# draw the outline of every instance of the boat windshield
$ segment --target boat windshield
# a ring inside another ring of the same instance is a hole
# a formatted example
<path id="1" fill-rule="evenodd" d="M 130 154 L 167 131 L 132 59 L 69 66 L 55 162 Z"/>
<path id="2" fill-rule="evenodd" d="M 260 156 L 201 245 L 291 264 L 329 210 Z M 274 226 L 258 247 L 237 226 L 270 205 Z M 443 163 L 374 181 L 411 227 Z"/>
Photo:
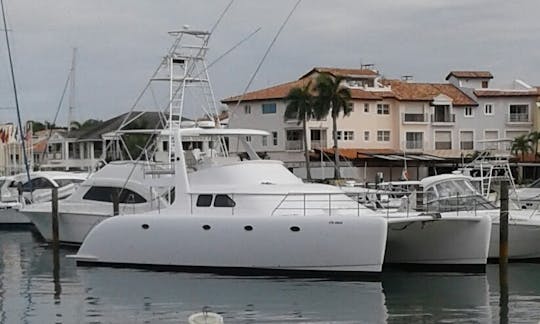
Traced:
<path id="1" fill-rule="evenodd" d="M 427 207 L 428 211 L 435 211 L 439 212 L 465 210 L 479 210 L 496 209 L 496 207 L 479 193 L 468 179 L 452 179 L 438 183 L 431 187 L 426 189 Z"/>
<path id="2" fill-rule="evenodd" d="M 535 180 L 533 183 L 532 182 L 529 186 L 529 188 L 540 188 L 540 179 Z"/>

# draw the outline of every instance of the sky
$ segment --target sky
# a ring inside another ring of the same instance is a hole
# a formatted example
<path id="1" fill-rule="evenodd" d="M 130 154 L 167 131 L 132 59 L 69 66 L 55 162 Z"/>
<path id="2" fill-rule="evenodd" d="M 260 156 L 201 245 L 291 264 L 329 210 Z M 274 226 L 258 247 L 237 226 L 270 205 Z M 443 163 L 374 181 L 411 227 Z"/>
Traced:
<path id="1" fill-rule="evenodd" d="M 361 64 L 373 64 L 385 77 L 398 78 L 403 75 L 413 75 L 416 82 L 442 82 L 450 70 L 490 70 L 494 76 L 493 84 L 505 85 L 518 78 L 532 85 L 540 85 L 540 48 L 538 44 L 540 0 L 505 1 L 497 0 L 331 0 L 303 0 L 275 43 L 250 88 L 254 90 L 296 79 L 315 66 L 359 68 Z M 171 44 L 172 38 L 166 33 L 188 24 L 192 29 L 209 30 L 231 0 L 223 0 L 4 0 L 15 69 L 16 80 L 23 119 L 53 120 L 71 64 L 72 48 L 77 47 L 75 119 L 82 121 L 89 118 L 106 119 L 128 111 Z M 210 63 L 260 26 L 260 32 L 208 69 L 217 100 L 242 93 L 273 38 L 297 0 L 235 0 L 212 36 L 208 58 Z M 0 122 L 15 121 L 14 104 L 5 39 L 2 34 L 0 42 Z M 64 101 L 57 124 L 65 124 L 67 120 L 67 100 Z M 198 113 L 187 109 L 188 118 Z"/>

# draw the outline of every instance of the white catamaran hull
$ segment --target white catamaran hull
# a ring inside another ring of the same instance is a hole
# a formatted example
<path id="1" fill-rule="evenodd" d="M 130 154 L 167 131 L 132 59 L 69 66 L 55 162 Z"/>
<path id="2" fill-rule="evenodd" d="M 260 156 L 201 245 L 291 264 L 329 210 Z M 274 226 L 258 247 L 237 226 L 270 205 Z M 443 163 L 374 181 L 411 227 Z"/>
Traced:
<path id="1" fill-rule="evenodd" d="M 464 215 L 458 216 L 449 216 L 443 213 L 440 219 L 424 216 L 417 216 L 404 219 L 389 220 L 388 233 L 388 239 L 385 258 L 385 263 L 392 264 L 417 265 L 426 265 L 426 268 L 441 266 L 441 269 L 448 269 L 448 266 L 464 267 L 477 267 L 482 268 L 487 264 L 488 251 L 491 229 L 491 217 L 487 214 L 482 214 L 468 216 Z"/>
<path id="2" fill-rule="evenodd" d="M 59 208 L 58 226 L 59 236 L 59 242 L 67 244 L 81 244 L 88 233 L 93 227 L 105 219 L 111 217 L 112 213 L 112 207 L 98 204 L 91 205 L 77 204 L 66 206 L 68 203 L 61 202 Z M 20 211 L 34 224 L 41 235 L 47 241 L 52 241 L 52 220 L 50 202 L 38 205 L 29 205 Z M 147 212 L 149 208 L 141 208 L 120 204 L 120 213 L 140 213 Z"/>
<path id="3" fill-rule="evenodd" d="M 161 215 L 154 213 L 147 214 L 112 217 L 103 221 L 91 230 L 74 258 L 81 264 L 138 267 L 154 267 L 177 268 L 189 271 L 225 271 L 255 273 L 263 271 L 326 273 L 333 275 L 381 272 L 386 240 L 387 225 L 386 220 L 378 217 L 323 217 L 306 217 L 302 215 L 281 217 L 243 217 L 226 216 L 220 217 L 181 215 Z"/>

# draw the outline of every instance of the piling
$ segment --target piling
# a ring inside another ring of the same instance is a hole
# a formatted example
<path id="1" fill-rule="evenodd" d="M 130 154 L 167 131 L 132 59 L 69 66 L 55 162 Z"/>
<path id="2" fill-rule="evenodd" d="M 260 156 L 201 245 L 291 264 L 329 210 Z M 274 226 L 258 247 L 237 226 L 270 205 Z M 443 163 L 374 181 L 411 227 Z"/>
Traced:
<path id="1" fill-rule="evenodd" d="M 51 201 L 52 209 L 51 215 L 52 219 L 52 236 L 53 258 L 53 274 L 54 290 L 54 294 L 55 300 L 59 300 L 61 292 L 60 277 L 60 268 L 59 245 L 59 233 L 58 210 L 58 188 L 54 187 L 56 188 L 52 188 L 52 197 Z"/>
<path id="2" fill-rule="evenodd" d="M 419 186 L 416 191 L 416 210 L 421 211 L 425 210 L 424 209 L 424 190 L 422 186 Z"/>
<path id="3" fill-rule="evenodd" d="M 114 189 L 112 193 L 113 212 L 114 217 L 115 216 L 119 215 L 119 193 L 117 189 Z"/>
<path id="4" fill-rule="evenodd" d="M 508 323 L 508 300 L 509 296 L 508 285 L 508 181 L 501 181 L 500 190 L 500 220 L 499 243 L 499 282 L 500 286 L 499 315 L 500 323 Z"/>

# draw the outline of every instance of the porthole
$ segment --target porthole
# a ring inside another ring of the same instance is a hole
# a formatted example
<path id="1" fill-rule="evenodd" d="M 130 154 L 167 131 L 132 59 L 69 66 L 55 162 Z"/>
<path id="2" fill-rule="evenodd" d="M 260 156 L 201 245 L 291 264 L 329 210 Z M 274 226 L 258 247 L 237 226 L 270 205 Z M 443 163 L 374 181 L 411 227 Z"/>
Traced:
<path id="1" fill-rule="evenodd" d="M 141 227 L 146 230 L 147 229 L 149 228 L 149 225 L 147 224 L 142 224 Z"/>
<path id="2" fill-rule="evenodd" d="M 206 224 L 201 227 L 205 230 L 210 230 L 211 228 L 211 226 Z"/>
<path id="3" fill-rule="evenodd" d="M 290 227 L 290 230 L 294 232 L 299 232 L 300 230 L 301 229 L 297 226 L 294 226 Z"/>
<path id="4" fill-rule="evenodd" d="M 244 229 L 247 231 L 252 231 L 253 229 L 254 228 L 250 225 L 246 225 L 245 227 L 244 225 Z"/>

